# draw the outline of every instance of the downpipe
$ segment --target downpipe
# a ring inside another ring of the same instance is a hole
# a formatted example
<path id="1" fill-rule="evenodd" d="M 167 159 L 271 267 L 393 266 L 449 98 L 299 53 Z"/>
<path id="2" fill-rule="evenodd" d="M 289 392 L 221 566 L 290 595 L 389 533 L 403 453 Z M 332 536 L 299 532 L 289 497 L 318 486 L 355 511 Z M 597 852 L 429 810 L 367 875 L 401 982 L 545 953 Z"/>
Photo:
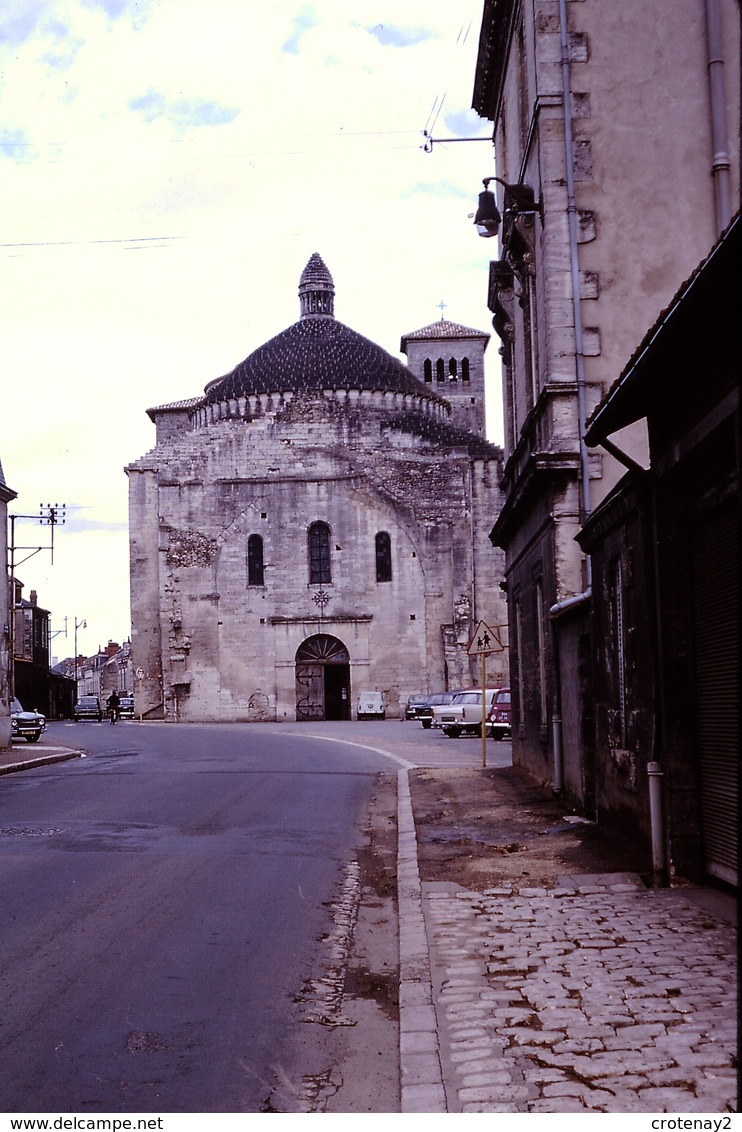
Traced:
<path id="1" fill-rule="evenodd" d="M 666 885 L 667 881 L 667 865 L 665 845 L 665 828 L 663 802 L 663 773 L 660 763 L 651 760 L 647 765 L 649 792 L 650 820 L 652 853 L 652 873 L 654 886 L 659 887 Z"/>

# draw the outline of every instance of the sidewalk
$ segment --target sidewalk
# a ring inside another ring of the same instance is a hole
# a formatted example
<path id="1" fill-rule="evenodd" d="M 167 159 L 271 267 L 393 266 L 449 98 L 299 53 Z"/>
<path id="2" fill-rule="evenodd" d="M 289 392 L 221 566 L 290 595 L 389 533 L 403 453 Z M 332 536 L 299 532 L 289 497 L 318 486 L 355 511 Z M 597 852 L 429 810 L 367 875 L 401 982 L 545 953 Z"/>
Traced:
<path id="1" fill-rule="evenodd" d="M 45 743 L 43 733 L 40 740 L 35 744 L 21 743 L 15 743 L 9 748 L 0 749 L 0 775 L 28 769 L 80 757 L 82 751 Z"/>
<path id="2" fill-rule="evenodd" d="M 657 890 L 646 887 L 637 871 L 611 868 L 612 856 L 621 866 L 631 859 L 631 847 L 615 845 L 593 827 L 583 832 L 564 821 L 565 811 L 551 797 L 540 798 L 511 770 L 399 771 L 400 1038 L 403 1112 L 720 1113 L 736 1111 L 737 1070 L 736 907 L 731 895 L 688 886 Z M 470 814 L 472 785 L 483 799 Z"/>

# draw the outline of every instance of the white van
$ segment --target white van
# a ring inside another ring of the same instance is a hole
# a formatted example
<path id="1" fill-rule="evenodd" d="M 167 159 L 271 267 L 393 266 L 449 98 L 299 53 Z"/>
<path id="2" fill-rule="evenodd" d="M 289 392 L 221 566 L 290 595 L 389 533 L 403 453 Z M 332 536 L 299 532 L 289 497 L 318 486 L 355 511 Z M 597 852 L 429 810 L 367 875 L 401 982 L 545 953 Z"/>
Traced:
<path id="1" fill-rule="evenodd" d="M 374 719 L 385 720 L 385 706 L 382 694 L 376 691 L 364 691 L 359 695 L 357 703 L 357 720 Z"/>

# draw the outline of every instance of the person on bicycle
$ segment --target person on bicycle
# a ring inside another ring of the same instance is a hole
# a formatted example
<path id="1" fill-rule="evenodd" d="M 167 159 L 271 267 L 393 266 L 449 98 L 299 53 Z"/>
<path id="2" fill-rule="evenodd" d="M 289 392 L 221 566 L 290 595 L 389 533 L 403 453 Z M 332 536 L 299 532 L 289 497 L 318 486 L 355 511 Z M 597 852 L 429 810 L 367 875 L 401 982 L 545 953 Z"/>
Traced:
<path id="1" fill-rule="evenodd" d="M 110 721 L 112 725 L 115 724 L 118 714 L 120 703 L 120 698 L 115 689 L 114 689 L 106 701 L 107 710 L 110 716 Z"/>

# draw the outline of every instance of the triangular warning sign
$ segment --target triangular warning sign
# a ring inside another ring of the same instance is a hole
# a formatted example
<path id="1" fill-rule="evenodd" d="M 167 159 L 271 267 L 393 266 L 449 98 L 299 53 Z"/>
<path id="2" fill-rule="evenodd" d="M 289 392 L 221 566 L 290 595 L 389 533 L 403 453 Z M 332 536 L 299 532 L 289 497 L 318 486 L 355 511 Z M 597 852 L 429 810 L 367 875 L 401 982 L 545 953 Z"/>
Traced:
<path id="1" fill-rule="evenodd" d="M 467 651 L 469 656 L 476 656 L 487 655 L 491 653 L 504 651 L 505 647 L 499 635 L 499 627 L 495 629 L 490 628 L 484 621 L 480 621 L 477 626 L 469 644 Z"/>

